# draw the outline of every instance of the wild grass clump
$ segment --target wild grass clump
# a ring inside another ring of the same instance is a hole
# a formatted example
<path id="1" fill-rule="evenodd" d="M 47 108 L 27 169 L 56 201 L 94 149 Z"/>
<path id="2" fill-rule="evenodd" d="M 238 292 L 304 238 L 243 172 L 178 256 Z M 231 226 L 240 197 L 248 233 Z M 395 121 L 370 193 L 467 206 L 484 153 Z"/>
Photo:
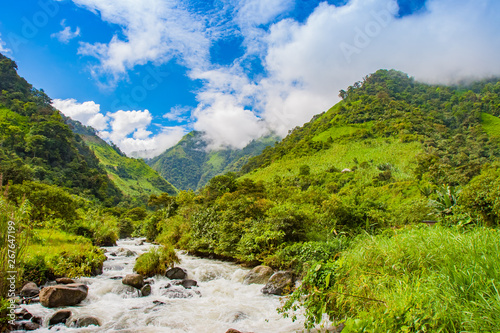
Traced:
<path id="1" fill-rule="evenodd" d="M 137 273 L 147 277 L 164 274 L 167 268 L 173 267 L 175 263 L 180 263 L 179 259 L 177 256 L 173 247 L 165 246 L 159 246 L 161 247 L 152 248 L 147 252 L 140 255 L 136 260 L 134 267 L 134 269 Z"/>
<path id="2" fill-rule="evenodd" d="M 319 322 L 325 312 L 334 321 L 346 323 L 343 332 L 456 332 L 460 331 L 475 332 L 495 332 L 500 326 L 500 232 L 494 229 L 480 228 L 464 231 L 436 226 L 398 230 L 392 235 L 364 236 L 357 239 L 339 261 L 316 264 L 305 277 L 302 285 L 280 311 L 285 312 L 304 306 L 310 327 Z"/>

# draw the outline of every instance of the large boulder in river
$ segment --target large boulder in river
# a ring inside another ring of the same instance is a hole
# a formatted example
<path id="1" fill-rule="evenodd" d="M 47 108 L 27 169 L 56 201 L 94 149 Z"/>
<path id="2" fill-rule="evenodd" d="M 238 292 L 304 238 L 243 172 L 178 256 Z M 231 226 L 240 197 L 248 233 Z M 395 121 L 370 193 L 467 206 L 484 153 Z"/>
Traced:
<path id="1" fill-rule="evenodd" d="M 72 306 L 78 304 L 84 300 L 87 296 L 88 292 L 88 287 L 83 284 L 70 284 L 66 285 L 56 285 L 43 288 L 40 293 L 40 302 L 43 306 L 51 308 L 56 307 L 68 306 Z"/>
<path id="2" fill-rule="evenodd" d="M 294 282 L 295 282 L 293 273 L 289 271 L 281 271 L 273 274 L 266 285 L 261 291 L 265 294 L 270 294 L 282 296 L 291 292 L 294 286 Z"/>
<path id="3" fill-rule="evenodd" d="M 142 275 L 138 274 L 127 274 L 122 280 L 122 282 L 123 284 L 131 286 L 135 288 L 140 289 L 144 286 L 144 279 Z"/>
<path id="4" fill-rule="evenodd" d="M 263 284 L 267 283 L 269 279 L 273 274 L 274 272 L 272 268 L 268 266 L 262 265 L 254 268 L 248 273 L 247 274 L 244 279 L 243 284 Z"/>
<path id="5" fill-rule="evenodd" d="M 38 295 L 40 292 L 40 290 L 38 286 L 33 282 L 29 282 L 25 284 L 21 290 L 20 295 L 23 297 L 32 297 Z"/>
<path id="6" fill-rule="evenodd" d="M 167 278 L 171 279 L 172 280 L 182 280 L 186 279 L 187 275 L 187 271 L 179 267 L 175 267 L 167 270 L 165 274 Z"/>

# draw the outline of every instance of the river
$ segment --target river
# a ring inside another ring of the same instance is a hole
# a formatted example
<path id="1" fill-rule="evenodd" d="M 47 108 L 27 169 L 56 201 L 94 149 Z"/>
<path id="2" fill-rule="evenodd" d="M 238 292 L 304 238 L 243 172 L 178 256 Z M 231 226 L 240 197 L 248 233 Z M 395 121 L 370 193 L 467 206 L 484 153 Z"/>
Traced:
<path id="1" fill-rule="evenodd" d="M 153 245 L 146 243 L 140 246 L 137 239 L 118 240 L 117 247 L 106 248 L 108 260 L 104 263 L 103 274 L 93 278 L 80 278 L 75 281 L 89 285 L 89 295 L 80 305 L 68 308 L 73 312 L 72 316 L 68 321 L 83 316 L 95 316 L 101 323 L 101 327 L 91 326 L 84 328 L 68 328 L 59 324 L 51 329 L 46 328 L 48 320 L 58 309 L 45 308 L 39 304 L 22 305 L 31 313 L 44 319 L 44 327 L 33 332 L 121 332 L 125 333 L 168 332 L 224 333 L 231 328 L 244 332 L 266 333 L 277 332 L 303 332 L 303 319 L 299 318 L 296 322 L 281 317 L 276 310 L 280 303 L 280 297 L 263 295 L 260 291 L 264 285 L 245 285 L 241 283 L 248 270 L 235 264 L 216 260 L 198 258 L 179 252 L 181 262 L 177 265 L 187 270 L 189 278 L 198 281 L 199 286 L 189 290 L 179 287 L 164 289 L 170 280 L 165 277 L 156 277 L 152 279 L 152 294 L 146 297 L 139 297 L 138 292 L 131 287 L 123 285 L 120 278 L 133 272 L 133 266 L 138 255 L 145 252 Z M 113 256 L 120 247 L 132 251 L 136 254 L 127 258 L 124 251 Z M 174 298 L 180 296 L 188 298 Z"/>

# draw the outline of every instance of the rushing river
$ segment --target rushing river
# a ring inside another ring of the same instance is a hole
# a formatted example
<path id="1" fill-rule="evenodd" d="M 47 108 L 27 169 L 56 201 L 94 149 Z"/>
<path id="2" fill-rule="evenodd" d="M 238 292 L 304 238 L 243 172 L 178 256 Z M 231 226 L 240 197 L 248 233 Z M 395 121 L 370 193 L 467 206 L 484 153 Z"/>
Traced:
<path id="1" fill-rule="evenodd" d="M 80 305 L 68 308 L 74 313 L 68 322 L 74 317 L 93 316 L 100 320 L 102 327 L 91 326 L 84 328 L 69 328 L 59 325 L 49 330 L 46 326 L 49 318 L 59 309 L 45 308 L 39 304 L 23 305 L 31 314 L 44 318 L 44 327 L 33 332 L 121 332 L 125 333 L 168 332 L 224 333 L 230 328 L 245 332 L 265 333 L 269 332 L 301 332 L 303 328 L 303 321 L 299 320 L 295 322 L 282 318 L 275 310 L 280 304 L 280 297 L 263 295 L 260 291 L 264 285 L 243 285 L 242 281 L 248 270 L 234 264 L 215 260 L 203 259 L 179 253 L 181 262 L 178 266 L 187 270 L 189 278 L 198 281 L 199 286 L 185 291 L 183 287 L 164 289 L 170 280 L 165 277 L 155 277 L 152 282 L 152 292 L 150 296 L 140 297 L 135 289 L 122 284 L 120 277 L 133 273 L 133 266 L 138 255 L 147 251 L 153 245 L 146 243 L 139 245 L 137 240 L 120 240 L 116 247 L 108 248 L 103 274 L 92 278 L 83 278 L 76 280 L 89 286 L 88 296 Z M 122 251 L 113 256 L 120 247 L 132 251 L 136 254 L 128 257 Z M 179 294 L 171 292 L 178 288 Z M 175 298 L 180 296 L 188 298 Z"/>

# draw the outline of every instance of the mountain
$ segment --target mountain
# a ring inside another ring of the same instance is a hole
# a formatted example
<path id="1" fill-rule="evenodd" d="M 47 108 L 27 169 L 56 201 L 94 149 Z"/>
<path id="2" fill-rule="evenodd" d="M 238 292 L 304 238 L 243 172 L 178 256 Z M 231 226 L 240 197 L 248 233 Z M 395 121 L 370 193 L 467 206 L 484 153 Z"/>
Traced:
<path id="1" fill-rule="evenodd" d="M 417 82 L 406 74 L 393 70 L 380 70 L 345 90 L 341 90 L 339 95 L 343 100 L 324 113 L 316 115 L 309 123 L 295 129 L 276 146 L 265 149 L 261 155 L 252 158 L 241 168 L 245 177 L 255 180 L 271 180 L 274 176 L 291 177 L 298 174 L 301 166 L 309 166 L 311 174 L 322 173 L 337 169 L 364 169 L 374 176 L 386 165 L 392 169 L 392 175 L 400 179 L 408 179 L 416 175 L 418 179 L 428 179 L 437 184 L 463 185 L 478 173 L 483 164 L 499 159 L 498 145 L 500 106 L 498 95 L 500 91 L 500 83 L 495 78 L 467 85 L 451 86 L 429 85 Z"/>
<path id="2" fill-rule="evenodd" d="M 78 122 L 66 117 L 66 122 L 74 132 L 79 135 L 95 155 L 98 159 L 106 171 L 109 177 L 125 195 L 131 198 L 142 198 L 142 202 L 147 202 L 147 198 L 152 194 L 167 193 L 174 196 L 178 190 L 168 182 L 149 166 L 141 159 L 129 158 L 115 145 L 110 145 L 99 137 L 92 127 L 85 126 Z"/>
<path id="3" fill-rule="evenodd" d="M 275 143 L 279 138 L 275 136 L 267 136 L 251 142 L 244 149 L 228 149 L 207 151 L 207 142 L 204 141 L 202 132 L 193 131 L 184 136 L 180 142 L 160 155 L 147 161 L 152 168 L 160 173 L 164 178 L 169 180 L 174 186 L 181 190 L 193 189 L 194 190 L 201 188 L 213 177 L 217 175 L 229 172 L 237 172 L 243 165 L 247 163 L 249 158 L 260 154 L 266 147 Z"/>
<path id="4" fill-rule="evenodd" d="M 465 85 L 451 86 L 431 85 L 418 82 L 406 74 L 393 70 L 380 70 L 340 92 L 342 100 L 326 112 L 316 115 L 306 124 L 291 131 L 288 136 L 274 146 L 265 148 L 260 155 L 250 158 L 238 174 L 228 173 L 214 177 L 196 194 L 182 193 L 173 217 L 159 229 L 158 239 L 167 240 L 176 247 L 207 255 L 217 255 L 243 261 L 260 262 L 278 269 L 307 269 L 306 262 L 334 259 L 346 244 L 360 234 L 393 234 L 394 230 L 422 226 L 423 220 L 435 220 L 446 226 L 482 225 L 496 226 L 500 224 L 499 196 L 500 154 L 500 80 L 492 79 Z M 175 148 L 181 152 L 182 145 Z"/>
<path id="5" fill-rule="evenodd" d="M 17 64 L 0 53 L 0 171 L 4 185 L 8 183 L 26 187 L 26 191 L 30 192 L 29 188 L 53 186 L 68 189 L 70 193 L 96 198 L 108 206 L 118 203 L 122 198 L 122 193 L 108 177 L 99 164 L 99 161 L 78 135 L 74 134 L 64 122 L 62 115 L 50 105 L 50 99 L 42 90 L 38 90 L 17 74 Z"/>

